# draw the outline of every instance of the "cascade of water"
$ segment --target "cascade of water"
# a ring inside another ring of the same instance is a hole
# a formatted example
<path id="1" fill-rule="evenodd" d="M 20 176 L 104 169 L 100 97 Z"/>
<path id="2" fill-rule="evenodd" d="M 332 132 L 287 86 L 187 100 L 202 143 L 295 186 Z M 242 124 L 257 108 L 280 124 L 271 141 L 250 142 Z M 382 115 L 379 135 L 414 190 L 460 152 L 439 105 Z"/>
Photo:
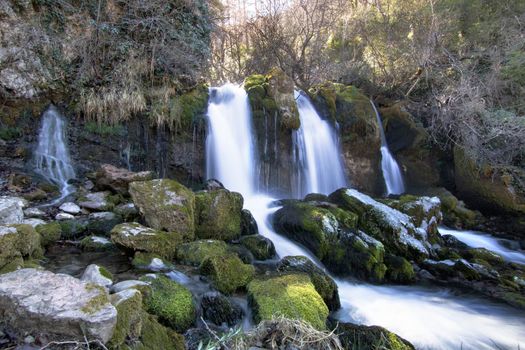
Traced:
<path id="1" fill-rule="evenodd" d="M 299 173 L 298 177 L 302 182 L 299 187 L 299 197 L 303 197 L 309 193 L 315 193 L 328 194 L 339 188 L 346 186 L 346 180 L 342 164 L 341 153 L 338 146 L 337 136 L 330 124 L 319 116 L 314 107 L 306 95 L 299 91 L 295 91 L 295 96 L 300 117 L 301 126 L 295 133 L 293 140 L 296 153 L 296 160 Z"/>
<path id="2" fill-rule="evenodd" d="M 68 184 L 68 181 L 75 178 L 75 172 L 70 157 L 67 145 L 65 139 L 65 123 L 63 118 L 55 106 L 50 106 L 44 113 L 42 117 L 42 123 L 38 137 L 38 144 L 34 154 L 34 160 L 33 158 L 35 172 L 41 175 L 49 181 L 60 187 L 61 196 L 49 204 L 56 204 L 73 192 L 74 187 Z"/>
<path id="3" fill-rule="evenodd" d="M 353 283 L 336 278 L 342 305 L 338 315 L 341 320 L 386 327 L 424 349 L 490 349 L 503 346 L 513 348 L 524 347 L 525 332 L 523 326 L 524 318 L 509 308 L 491 304 L 486 301 L 456 297 L 447 291 L 425 289 L 417 287 L 382 287 Z M 228 188 L 242 193 L 245 199 L 245 207 L 251 211 L 258 225 L 260 233 L 273 241 L 279 256 L 296 255 L 307 256 L 319 266 L 323 267 L 309 251 L 276 233 L 271 226 L 271 215 L 280 208 L 274 205 L 275 199 L 255 192 L 254 170 L 257 166 L 251 128 L 249 104 L 245 91 L 230 84 L 212 90 L 208 111 L 208 134 L 206 142 L 207 168 L 207 178 L 217 178 Z M 311 126 L 313 116 L 304 114 L 311 111 L 308 99 L 297 98 L 302 125 L 297 134 L 294 146 L 298 148 L 295 156 L 303 176 L 308 179 L 302 191 L 327 193 L 344 185 L 344 175 L 336 180 L 325 174 L 344 174 L 337 154 L 327 154 L 331 152 L 338 152 L 337 146 L 320 152 L 324 146 L 316 144 L 316 138 L 337 145 L 333 135 L 325 135 L 321 125 Z M 326 162 L 318 157 L 332 159 Z"/>
<path id="4" fill-rule="evenodd" d="M 381 146 L 380 150 L 382 158 L 381 163 L 382 171 L 386 186 L 388 195 L 393 194 L 401 194 L 405 192 L 405 189 L 400 169 L 398 164 L 392 155 L 389 150 L 380 115 L 373 101 L 370 101 L 376 115 L 377 120 L 380 128 Z"/>

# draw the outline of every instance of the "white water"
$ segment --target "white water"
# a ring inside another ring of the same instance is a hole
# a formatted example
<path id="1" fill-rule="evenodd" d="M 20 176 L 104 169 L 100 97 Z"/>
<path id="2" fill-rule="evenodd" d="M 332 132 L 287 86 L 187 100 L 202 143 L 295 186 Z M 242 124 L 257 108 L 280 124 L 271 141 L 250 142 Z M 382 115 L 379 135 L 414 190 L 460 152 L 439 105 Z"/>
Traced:
<path id="1" fill-rule="evenodd" d="M 381 147 L 380 149 L 382 158 L 381 163 L 382 171 L 386 186 L 387 190 L 387 195 L 394 194 L 401 194 L 405 192 L 404 184 L 401 172 L 398 163 L 392 155 L 389 150 L 380 115 L 373 101 L 370 101 L 376 115 L 379 127 L 380 127 Z"/>
<path id="2" fill-rule="evenodd" d="M 329 123 L 321 118 L 308 98 L 305 94 L 299 91 L 295 91 L 295 96 L 300 117 L 301 126 L 295 133 L 293 140 L 295 144 L 293 148 L 297 151 L 296 157 L 296 161 L 299 165 L 299 176 L 300 180 L 299 197 L 302 198 L 307 194 L 312 193 L 317 193 L 328 194 L 342 187 L 346 187 L 346 181 L 341 159 L 337 136 Z"/>
<path id="3" fill-rule="evenodd" d="M 59 186 L 61 194 L 59 198 L 55 199 L 50 205 L 58 203 L 74 191 L 74 187 L 68 184 L 68 181 L 75 178 L 75 172 L 70 157 L 66 141 L 65 132 L 65 122 L 56 107 L 50 106 L 44 113 L 42 119 L 42 123 L 38 137 L 38 144 L 34 156 L 35 172 L 41 175 L 49 181 Z"/>
<path id="4" fill-rule="evenodd" d="M 343 308 L 336 313 L 342 321 L 352 321 L 368 325 L 379 325 L 385 327 L 407 339 L 419 348 L 428 349 L 494 349 L 496 344 L 502 348 L 517 349 L 525 346 L 525 319 L 510 308 L 491 304 L 484 300 L 454 296 L 446 290 L 428 290 L 416 287 L 373 286 L 362 283 L 358 284 L 336 279 Z M 248 101 L 244 91 L 234 90 L 235 98 L 218 100 L 213 96 L 208 113 L 210 131 L 207 136 L 217 136 L 207 140 L 207 153 L 208 177 L 215 177 L 232 190 L 241 192 L 245 199 L 245 207 L 251 211 L 258 224 L 260 233 L 274 242 L 279 257 L 290 255 L 305 255 L 322 267 L 310 252 L 293 242 L 277 234 L 273 229 L 270 222 L 272 214 L 280 208 L 271 205 L 274 199 L 263 194 L 256 193 L 252 176 L 257 165 L 253 144 L 249 110 L 244 109 Z M 335 162 L 320 171 L 332 173 L 339 163 Z M 236 139 L 228 139 L 217 134 L 222 131 Z M 303 133 L 313 133 L 318 131 L 304 129 Z M 233 90 L 229 85 L 218 89 Z M 235 105 L 242 107 L 233 112 Z M 218 126 L 219 119 L 225 122 Z M 248 149 L 251 153 L 239 152 Z M 221 166 L 224 161 L 229 166 Z M 314 165 L 319 161 L 313 158 Z M 305 176 L 314 176 L 308 172 Z M 227 118 L 235 119 L 234 123 Z M 242 148 L 242 142 L 247 142 Z M 314 137 L 310 134 L 303 136 Z M 247 135 L 251 139 L 246 141 Z"/>
<path id="5" fill-rule="evenodd" d="M 481 232 L 465 230 L 466 231 L 455 230 L 444 227 L 439 227 L 439 231 L 442 235 L 445 234 L 452 235 L 462 242 L 473 248 L 485 248 L 502 256 L 505 260 L 516 263 L 525 264 L 525 253 L 505 247 L 502 243 L 507 243 L 508 246 L 512 245 L 512 241 L 502 239 L 498 239 L 488 234 Z"/>

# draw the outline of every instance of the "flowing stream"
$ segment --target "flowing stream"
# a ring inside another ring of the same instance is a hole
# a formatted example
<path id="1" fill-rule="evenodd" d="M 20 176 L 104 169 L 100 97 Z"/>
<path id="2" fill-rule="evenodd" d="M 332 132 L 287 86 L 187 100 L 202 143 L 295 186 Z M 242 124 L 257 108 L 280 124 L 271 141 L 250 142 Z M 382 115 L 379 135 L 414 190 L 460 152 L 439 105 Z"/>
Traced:
<path id="1" fill-rule="evenodd" d="M 525 318 L 512 308 L 491 303 L 486 300 L 455 295 L 447 290 L 416 287 L 374 286 L 363 283 L 337 279 L 342 306 L 336 315 L 341 321 L 350 321 L 368 325 L 380 325 L 404 337 L 421 349 L 488 349 L 501 348 L 516 349 L 525 347 Z M 251 211 L 258 224 L 260 233 L 273 241 L 279 256 L 302 255 L 309 257 L 322 268 L 324 268 L 309 251 L 276 233 L 271 226 L 271 215 L 280 208 L 275 205 L 275 199 L 263 193 L 256 192 L 253 178 L 257 164 L 248 98 L 243 88 L 231 85 L 226 85 L 218 88 L 212 88 L 208 111 L 209 130 L 206 143 L 207 159 L 207 176 L 221 181 L 228 189 L 242 193 L 245 199 L 245 207 Z M 341 163 L 337 161 L 320 166 L 325 160 L 316 157 L 328 157 L 333 160 L 339 159 L 337 144 L 333 132 L 328 133 L 332 138 L 329 143 L 320 144 L 316 138 L 324 139 L 325 135 L 317 128 L 311 127 L 310 123 L 321 125 L 322 121 L 310 104 L 299 96 L 297 100 L 302 124 L 298 132 L 304 139 L 304 158 L 309 171 L 303 171 L 307 181 L 304 193 L 317 192 L 328 194 L 337 187 L 344 185 L 344 179 L 333 180 L 327 174 L 343 173 Z"/>
<path id="2" fill-rule="evenodd" d="M 60 187 L 60 196 L 46 205 L 53 205 L 61 201 L 74 191 L 74 187 L 67 182 L 75 177 L 75 172 L 70 157 L 66 141 L 65 132 L 65 122 L 59 111 L 52 104 L 44 113 L 42 117 L 42 123 L 38 137 L 38 144 L 34 156 L 35 172 L 41 175 L 49 181 Z"/>
<path id="3" fill-rule="evenodd" d="M 373 101 L 370 101 L 376 116 L 380 129 L 381 145 L 380 149 L 382 158 L 381 159 L 381 163 L 382 171 L 387 191 L 387 196 L 392 194 L 396 195 L 404 193 L 405 189 L 401 172 L 398 163 L 392 155 L 389 150 L 380 115 Z"/>

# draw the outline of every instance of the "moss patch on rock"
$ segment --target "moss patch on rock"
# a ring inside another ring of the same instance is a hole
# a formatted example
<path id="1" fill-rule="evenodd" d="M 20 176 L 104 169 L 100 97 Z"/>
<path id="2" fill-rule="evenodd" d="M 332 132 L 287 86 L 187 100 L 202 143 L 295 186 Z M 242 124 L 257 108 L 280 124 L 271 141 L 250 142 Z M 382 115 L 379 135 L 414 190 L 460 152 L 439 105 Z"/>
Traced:
<path id="1" fill-rule="evenodd" d="M 197 237 L 203 239 L 233 240 L 239 237 L 241 233 L 241 213 L 243 205 L 243 198 L 239 193 L 233 192 L 223 189 L 198 192 L 195 197 L 196 207 L 195 213 L 196 225 L 195 231 Z"/>
<path id="2" fill-rule="evenodd" d="M 257 323 L 263 320 L 270 320 L 276 316 L 282 316 L 293 319 L 297 319 L 305 321 L 309 323 L 317 329 L 325 329 L 327 316 L 329 311 L 322 298 L 316 290 L 307 274 L 287 274 L 287 275 L 259 278 L 252 281 L 247 287 L 249 301 L 254 313 L 254 318 Z"/>
<path id="3" fill-rule="evenodd" d="M 191 265 L 198 266 L 208 257 L 226 254 L 228 250 L 228 246 L 225 242 L 216 240 L 200 240 L 192 242 L 186 243 L 180 245 L 177 251 L 177 260 L 182 263 Z"/>
<path id="4" fill-rule="evenodd" d="M 41 245 L 41 237 L 31 225 L 23 224 L 17 224 L 13 225 L 0 225 L 0 270 L 3 272 L 9 272 L 17 269 L 23 266 L 22 261 L 30 259 L 40 259 L 43 255 L 43 251 Z"/>
<path id="5" fill-rule="evenodd" d="M 137 290 L 131 290 L 112 295 L 113 300 L 113 304 L 117 310 L 117 322 L 112 337 L 109 342 L 108 346 L 112 349 L 122 349 L 126 343 L 126 340 L 134 340 L 139 338 L 142 332 L 142 319 L 144 312 L 142 309 L 142 294 Z"/>
<path id="6" fill-rule="evenodd" d="M 271 259 L 276 253 L 274 245 L 272 241 L 265 237 L 261 235 L 250 235 L 241 237 L 240 243 L 248 249 L 253 255 L 255 259 L 260 260 L 264 260 Z"/>
<path id="7" fill-rule="evenodd" d="M 222 255 L 209 256 L 204 259 L 200 267 L 200 272 L 204 275 L 209 276 L 213 282 L 214 287 L 218 290 L 226 294 L 230 294 L 239 289 L 246 286 L 252 279 L 255 273 L 255 269 L 252 265 L 246 264 L 241 261 L 237 255 L 231 253 Z"/>
<path id="8" fill-rule="evenodd" d="M 191 292 L 186 288 L 178 283 L 171 280 L 163 276 L 157 276 L 157 278 L 151 280 L 152 294 L 145 299 L 145 306 L 149 312 L 158 316 L 161 321 L 178 332 L 182 332 L 191 327 L 195 320 L 196 312 Z"/>
<path id="9" fill-rule="evenodd" d="M 47 246 L 59 240 L 63 231 L 59 222 L 50 222 L 52 223 L 42 224 L 35 227 L 36 231 L 40 234 L 42 246 L 46 247 Z"/>

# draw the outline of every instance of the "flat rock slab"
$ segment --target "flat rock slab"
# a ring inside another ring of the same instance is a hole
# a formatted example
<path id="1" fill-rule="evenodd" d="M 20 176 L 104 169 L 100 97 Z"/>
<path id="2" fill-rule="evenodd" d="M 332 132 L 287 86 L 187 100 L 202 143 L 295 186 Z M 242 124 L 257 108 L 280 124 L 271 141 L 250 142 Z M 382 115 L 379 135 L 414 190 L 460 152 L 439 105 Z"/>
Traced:
<path id="1" fill-rule="evenodd" d="M 62 339 L 84 341 L 84 335 L 90 340 L 97 339 L 105 343 L 111 338 L 117 319 L 117 310 L 111 305 L 107 291 L 103 287 L 63 274 L 55 274 L 48 271 L 33 269 L 23 269 L 0 276 L 0 318 L 20 333 L 27 332 L 32 333 L 36 331 L 47 336 L 49 340 Z"/>

